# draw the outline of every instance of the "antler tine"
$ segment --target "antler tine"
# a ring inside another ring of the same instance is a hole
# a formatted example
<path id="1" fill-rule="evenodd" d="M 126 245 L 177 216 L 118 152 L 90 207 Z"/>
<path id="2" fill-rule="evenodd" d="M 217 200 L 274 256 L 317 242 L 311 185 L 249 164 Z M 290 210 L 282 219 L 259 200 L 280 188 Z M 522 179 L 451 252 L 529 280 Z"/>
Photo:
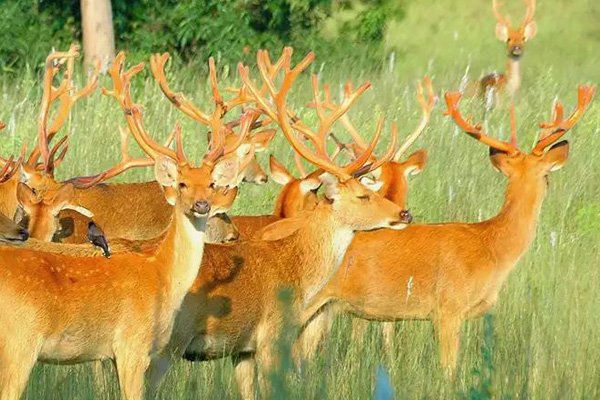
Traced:
<path id="1" fill-rule="evenodd" d="M 56 143 L 50 151 L 49 156 L 49 161 L 48 165 L 45 165 L 44 168 L 46 172 L 53 176 L 53 173 L 56 167 L 55 161 L 55 157 L 59 149 L 64 145 L 64 147 L 60 155 L 62 160 L 66 154 L 68 147 L 68 142 L 69 136 L 65 135 L 60 141 Z"/>
<path id="2" fill-rule="evenodd" d="M 354 176 L 359 176 L 369 172 L 375 170 L 385 163 L 393 159 L 394 154 L 396 149 L 397 137 L 398 131 L 396 122 L 393 122 L 391 128 L 391 140 L 387 150 L 385 154 L 381 157 L 370 164 L 366 164 L 365 166 L 354 173 Z"/>
<path id="3" fill-rule="evenodd" d="M 595 86 L 587 85 L 580 85 L 578 88 L 578 103 L 576 108 L 569 118 L 566 120 L 562 119 L 562 105 L 559 107 L 555 107 L 555 120 L 553 123 L 553 131 L 539 140 L 535 146 L 531 153 L 535 155 L 542 155 L 545 149 L 556 142 L 568 131 L 573 128 L 585 113 L 594 96 L 596 88 Z"/>
<path id="4" fill-rule="evenodd" d="M 383 115 L 379 120 L 373 138 L 370 143 L 368 147 L 364 150 L 362 154 L 360 155 L 348 165 L 344 169 L 349 174 L 355 176 L 368 172 L 372 170 L 370 166 L 367 169 L 363 168 L 366 162 L 370 160 L 376 145 L 380 137 L 382 130 L 383 130 L 384 120 Z M 396 140 L 394 136 L 392 139 L 392 146 L 395 150 L 395 144 Z M 360 174 L 357 172 L 360 171 Z"/>
<path id="5" fill-rule="evenodd" d="M 417 127 L 407 138 L 400 147 L 394 156 L 394 161 L 399 161 L 402 156 L 408 149 L 424 131 L 428 124 L 434 107 L 437 102 L 437 97 L 433 89 L 431 79 L 427 76 L 425 76 L 422 83 L 421 81 L 417 81 L 417 100 L 422 110 L 422 117 Z M 427 92 L 427 97 L 426 99 L 423 87 L 423 83 Z"/>
<path id="6" fill-rule="evenodd" d="M 452 117 L 457 125 L 467 134 L 488 146 L 492 147 L 500 151 L 513 155 L 519 153 L 519 149 L 511 144 L 491 137 L 484 133 L 480 124 L 473 125 L 467 120 L 463 118 L 458 109 L 458 103 L 462 95 L 460 92 L 446 92 L 445 97 L 448 110 L 445 114 Z"/>
<path id="7" fill-rule="evenodd" d="M 0 130 L 4 129 L 6 126 L 6 124 L 4 122 L 0 121 Z"/>
<path id="8" fill-rule="evenodd" d="M 498 22 L 507 26 L 510 26 L 510 22 L 503 16 L 499 9 L 500 5 L 497 0 L 492 0 L 492 6 L 494 14 Z"/>
<path id="9" fill-rule="evenodd" d="M 42 156 L 44 167 L 50 165 L 49 155 L 50 157 L 49 141 L 48 116 L 52 102 L 66 94 L 67 96 L 71 86 L 71 80 L 74 58 L 79 56 L 79 47 L 72 44 L 68 52 L 53 52 L 49 54 L 46 60 L 40 114 L 38 120 L 38 141 L 37 148 L 33 150 L 27 162 L 30 165 L 36 165 L 39 157 Z M 58 88 L 54 88 L 53 83 L 55 77 L 58 72 L 60 65 L 64 64 L 65 59 L 68 63 L 65 77 Z"/>
<path id="10" fill-rule="evenodd" d="M 307 175 L 306 171 L 302 163 L 300 155 L 298 153 L 294 152 L 294 161 L 299 174 L 301 179 L 305 178 Z"/>
<path id="11" fill-rule="evenodd" d="M 73 178 L 68 181 L 78 188 L 87 188 L 116 176 L 129 169 L 137 167 L 144 167 L 153 165 L 153 159 L 148 157 L 132 158 L 128 150 L 128 139 L 129 133 L 121 127 L 119 127 L 119 131 L 121 139 L 121 144 L 120 148 L 121 156 L 121 161 L 112 167 L 105 171 L 96 175 L 85 177 L 81 177 Z M 174 131 L 174 136 L 180 135 L 181 128 L 179 124 L 177 124 Z"/>
<path id="12" fill-rule="evenodd" d="M 0 172 L 0 183 L 5 182 L 11 178 L 19 169 L 25 157 L 26 151 L 26 144 L 24 141 L 21 147 L 21 151 L 18 159 L 14 162 L 14 156 L 10 156 L 8 160 L 6 160 Z"/>
<path id="13" fill-rule="evenodd" d="M 162 92 L 172 104 L 191 118 L 203 124 L 209 125 L 210 121 L 210 117 L 195 106 L 186 98 L 184 94 L 180 92 L 176 93 L 171 90 L 167 82 L 164 69 L 166 63 L 170 57 L 169 53 L 164 53 L 162 54 L 153 54 L 150 59 L 150 63 L 151 71 Z"/>
<path id="14" fill-rule="evenodd" d="M 186 162 L 183 160 L 179 160 L 176 152 L 166 146 L 163 146 L 153 140 L 148 133 L 143 124 L 141 107 L 133 102 L 131 98 L 130 87 L 131 78 L 140 72 L 145 68 L 143 63 L 138 64 L 125 71 L 123 67 L 125 59 L 125 52 L 119 52 L 109 70 L 113 83 L 113 89 L 109 90 L 105 88 L 102 89 L 103 94 L 115 98 L 123 110 L 129 130 L 145 153 L 149 155 L 154 160 L 162 154 L 182 163 Z"/>
<path id="15" fill-rule="evenodd" d="M 522 22 L 521 27 L 525 27 L 528 23 L 532 21 L 534 17 L 536 4 L 534 0 L 524 0 L 524 1 L 526 5 L 526 14 Z"/>
<path id="16" fill-rule="evenodd" d="M 6 161 L 0 171 L 0 183 L 6 182 L 13 175 L 17 168 L 14 167 L 14 156 L 11 155 Z"/>

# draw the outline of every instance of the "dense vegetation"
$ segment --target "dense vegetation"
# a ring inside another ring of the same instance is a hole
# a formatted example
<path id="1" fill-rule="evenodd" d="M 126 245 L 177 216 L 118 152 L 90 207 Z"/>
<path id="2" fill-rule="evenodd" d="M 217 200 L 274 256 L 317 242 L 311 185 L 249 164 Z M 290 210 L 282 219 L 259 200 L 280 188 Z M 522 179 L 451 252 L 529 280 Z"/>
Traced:
<path id="1" fill-rule="evenodd" d="M 402 19 L 404 1 L 378 0 L 366 2 L 323 0 L 112 0 L 117 47 L 129 50 L 139 58 L 149 53 L 168 49 L 177 53 L 183 61 L 193 62 L 213 55 L 227 63 L 234 63 L 263 47 L 276 49 L 291 43 L 300 50 L 315 49 L 334 56 L 359 58 L 358 54 L 368 54 L 370 59 L 381 59 L 385 33 L 390 22 Z M 79 0 L 11 0 L 3 3 L 3 18 L 0 22 L 0 68 L 13 71 L 25 65 L 38 65 L 51 46 L 64 47 L 74 40 L 80 40 L 81 32 Z M 334 50 L 352 45 L 355 50 L 351 55 Z M 337 21 L 337 16 L 349 12 L 353 17 Z"/>
<path id="2" fill-rule="evenodd" d="M 373 395 L 379 365 L 384 367 L 397 398 L 518 398 L 551 399 L 600 397 L 600 318 L 600 297 L 597 293 L 600 280 L 600 115 L 598 98 L 586 116 L 566 138 L 571 142 L 571 155 L 564 169 L 552 175 L 534 243 L 509 278 L 491 318 L 473 320 L 464 326 L 459 375 L 455 383 L 445 380 L 438 362 L 437 347 L 430 322 L 399 321 L 396 347 L 388 354 L 382 347 L 380 326 L 373 322 L 363 340 L 352 342 L 350 318 L 340 317 L 319 359 L 298 372 L 285 368 L 271 378 L 278 394 L 287 399 L 337 398 L 364 399 Z M 504 66 L 505 49 L 493 36 L 494 22 L 488 0 L 428 0 L 408 3 L 403 21 L 386 25 L 382 41 L 388 61 L 375 71 L 362 68 L 372 59 L 358 48 L 326 44 L 334 47 L 318 47 L 314 70 L 336 87 L 346 79 L 373 81 L 373 88 L 362 100 L 353 116 L 359 127 L 372 131 L 375 113 L 385 112 L 388 121 L 399 120 L 402 134 L 410 131 L 418 119 L 413 82 L 427 72 L 432 75 L 437 90 L 455 89 L 469 64 L 471 78 Z M 575 103 L 576 84 L 583 82 L 600 83 L 600 3 L 595 0 L 538 2 L 539 35 L 527 45 L 523 62 L 523 90 L 517 106 L 520 145 L 527 150 L 534 141 L 539 121 L 549 120 L 550 107 L 555 96 L 561 97 L 569 111 Z M 439 106 L 428 130 L 413 148 L 427 148 L 431 160 L 423 173 L 411 180 L 409 203 L 419 222 L 476 221 L 495 215 L 502 201 L 506 180 L 490 167 L 486 149 L 462 133 L 443 115 Z M 41 64 L 50 47 L 69 42 L 77 28 L 76 17 L 68 24 L 53 27 L 48 9 L 40 5 L 36 11 L 47 20 L 36 20 L 20 2 L 8 3 L 5 12 L 26 11 L 18 24 L 37 25 L 15 35 L 6 32 L 13 16 L 0 19 L 2 63 L 8 54 L 24 54 L 3 65 L 19 74 L 7 73 L 0 78 L 0 118 L 8 123 L 0 154 L 16 152 L 23 137 L 33 141 L 40 92 L 37 72 L 20 70 L 21 66 Z M 92 173 L 112 164 L 118 157 L 117 125 L 122 123 L 120 111 L 113 101 L 97 94 L 77 106 L 69 126 L 73 133 L 70 155 L 59 172 L 62 177 Z M 93 383 L 90 365 L 64 366 L 37 365 L 27 390 L 27 399 L 67 399 L 118 398 L 114 370 L 108 368 L 109 387 L 99 390 Z M 180 361 L 169 376 L 160 399 L 237 398 L 231 363 L 227 360 L 193 364 Z M 151 79 L 136 79 L 133 96 L 144 105 L 149 129 L 163 138 L 177 120 L 182 121 L 187 148 L 194 147 L 196 158 L 204 151 L 205 139 L 198 128 L 166 102 Z M 209 52 L 190 38 L 196 48 L 171 42 L 143 43 L 143 36 L 162 13 L 173 12 L 163 2 L 146 0 L 135 3 L 153 10 L 138 28 L 130 28 L 130 37 L 119 35 L 119 45 L 147 60 L 149 51 L 179 50 L 182 59 L 204 63 Z M 245 184 L 236 202 L 233 214 L 269 213 L 279 186 L 272 182 L 265 188 Z M 178 66 L 169 68 L 172 83 L 201 105 L 209 103 L 206 78 L 195 66 Z M 498 109 L 489 117 L 488 132 L 506 138 L 509 122 L 504 109 Z M 225 41 L 213 50 L 227 61 L 247 57 L 250 62 L 258 41 L 250 41 L 251 55 L 243 55 Z M 269 151 L 292 167 L 291 149 L 280 137 Z M 301 54 L 309 45 L 290 30 L 288 39 L 277 39 L 295 45 Z M 339 28 L 348 17 L 341 11 L 323 22 L 328 33 L 330 20 Z M 150 179 L 150 170 L 128 173 L 120 180 Z M 512 16 L 521 16 L 522 1 L 507 1 Z M 309 97 L 309 85 L 305 78 L 296 89 L 303 97 Z M 119 20 L 120 2 L 114 1 L 116 26 L 129 19 Z M 465 104 L 465 113 L 479 114 L 478 106 Z M 61 8 L 66 15 L 76 15 L 76 5 Z M 317 9 L 330 3 L 306 1 Z M 345 63 L 328 56 L 349 56 Z M 228 84 L 236 81 L 235 73 L 228 75 Z M 11 45 L 14 53 L 3 53 Z"/>

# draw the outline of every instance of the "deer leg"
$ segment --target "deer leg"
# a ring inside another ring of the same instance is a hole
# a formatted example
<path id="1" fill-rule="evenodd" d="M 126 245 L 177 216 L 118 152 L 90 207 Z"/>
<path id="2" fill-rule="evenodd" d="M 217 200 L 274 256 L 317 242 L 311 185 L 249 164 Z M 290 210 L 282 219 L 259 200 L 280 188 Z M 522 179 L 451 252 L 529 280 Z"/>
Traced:
<path id="1" fill-rule="evenodd" d="M 351 342 L 359 343 L 363 341 L 368 327 L 368 321 L 363 319 L 357 318 L 352 318 L 352 329 Z"/>
<path id="2" fill-rule="evenodd" d="M 164 351 L 151 359 L 146 375 L 148 379 L 148 391 L 151 398 L 155 397 L 162 383 L 174 360 L 174 357 L 170 352 Z"/>
<path id="3" fill-rule="evenodd" d="M 232 356 L 232 360 L 234 367 L 234 372 L 240 395 L 243 400 L 254 400 L 256 397 L 256 362 L 254 354 L 247 353 L 243 354 L 237 354 Z"/>
<path id="4" fill-rule="evenodd" d="M 143 400 L 144 396 L 144 376 L 150 362 L 150 358 L 147 354 L 147 351 L 132 351 L 132 349 L 126 349 L 124 352 L 115 354 L 115 360 L 118 376 L 121 398 L 125 400 Z"/>
<path id="5" fill-rule="evenodd" d="M 1 350 L 0 363 L 0 400 L 19 400 L 25 389 L 32 369 L 37 359 L 39 351 L 39 346 L 32 346 L 30 341 L 14 347 L 9 351 L 6 347 Z"/>
<path id="6" fill-rule="evenodd" d="M 105 365 L 103 361 L 94 361 L 91 366 L 94 385 L 97 393 L 101 393 L 105 392 L 108 388 L 108 383 L 106 377 L 107 373 L 108 373 L 107 369 L 109 368 Z"/>
<path id="7" fill-rule="evenodd" d="M 435 322 L 439 343 L 441 362 L 442 367 L 445 369 L 450 378 L 453 378 L 457 367 L 458 355 L 460 342 L 459 341 L 460 329 L 462 324 L 462 320 L 459 316 L 444 315 L 442 314 L 436 318 Z"/>
<path id="8" fill-rule="evenodd" d="M 394 345 L 395 331 L 395 323 L 391 322 L 384 322 L 382 328 L 384 343 L 385 350 L 389 353 L 387 354 L 391 356 Z"/>
<path id="9" fill-rule="evenodd" d="M 307 360 L 309 361 L 313 359 L 316 352 L 324 337 L 331 331 L 334 313 L 330 306 L 326 306 L 306 324 L 294 346 L 294 358 L 298 367 L 299 367 L 301 362 Z"/>

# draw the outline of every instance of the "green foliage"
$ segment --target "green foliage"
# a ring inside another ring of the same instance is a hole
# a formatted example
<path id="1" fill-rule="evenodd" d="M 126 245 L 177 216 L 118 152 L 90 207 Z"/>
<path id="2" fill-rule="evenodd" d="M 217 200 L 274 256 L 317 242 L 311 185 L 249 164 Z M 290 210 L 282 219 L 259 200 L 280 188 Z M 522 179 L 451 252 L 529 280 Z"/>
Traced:
<path id="1" fill-rule="evenodd" d="M 367 57 L 381 58 L 383 38 L 388 19 L 403 16 L 398 2 L 388 0 L 360 3 L 342 2 L 342 9 L 356 9 L 357 17 L 345 23 L 334 37 L 323 37 L 322 28 L 339 6 L 333 0 L 112 0 L 117 48 L 128 50 L 134 59 L 145 59 L 150 52 L 175 51 L 184 62 L 205 62 L 208 56 L 218 56 L 222 62 L 230 64 L 252 57 L 258 48 L 279 49 L 285 45 L 293 45 L 301 54 L 313 49 L 330 57 L 361 59 Z M 52 47 L 62 48 L 74 41 L 80 41 L 81 29 L 79 0 L 13 0 L 3 11 L 5 16 L 0 23 L 0 56 L 0 65 L 7 69 L 28 63 L 40 64 Z M 347 49 L 350 45 L 361 50 L 348 53 Z"/>

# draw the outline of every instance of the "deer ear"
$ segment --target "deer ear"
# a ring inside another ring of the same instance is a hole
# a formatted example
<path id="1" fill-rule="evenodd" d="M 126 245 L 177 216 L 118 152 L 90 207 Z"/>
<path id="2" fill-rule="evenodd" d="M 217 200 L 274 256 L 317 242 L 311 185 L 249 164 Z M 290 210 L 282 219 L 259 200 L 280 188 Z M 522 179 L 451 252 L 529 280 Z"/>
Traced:
<path id="1" fill-rule="evenodd" d="M 277 183 L 283 186 L 295 179 L 286 168 L 271 154 L 269 158 L 269 163 L 271 174 L 272 179 Z"/>
<path id="2" fill-rule="evenodd" d="M 325 190 L 324 194 L 327 199 L 331 201 L 339 200 L 340 196 L 339 185 L 339 179 L 335 176 L 330 173 L 326 172 L 318 176 Z"/>
<path id="3" fill-rule="evenodd" d="M 374 192 L 378 192 L 383 186 L 383 182 L 378 180 L 375 180 L 370 177 L 360 177 L 360 183 L 367 188 Z"/>
<path id="4" fill-rule="evenodd" d="M 267 149 L 268 146 L 272 139 L 274 138 L 276 131 L 275 129 L 269 129 L 257 133 L 253 135 L 251 141 L 253 145 L 254 143 L 255 152 L 262 152 Z"/>
<path id="5" fill-rule="evenodd" d="M 505 42 L 508 40 L 509 34 L 509 30 L 507 25 L 502 23 L 497 23 L 496 25 L 495 32 L 497 39 L 501 41 L 501 42 Z"/>
<path id="6" fill-rule="evenodd" d="M 319 179 L 310 177 L 302 180 L 301 181 L 299 186 L 302 194 L 305 194 L 311 191 L 318 189 L 321 185 L 321 181 Z"/>
<path id="7" fill-rule="evenodd" d="M 556 171 L 562 168 L 565 164 L 568 158 L 569 149 L 569 145 L 567 141 L 562 141 L 555 144 L 545 153 L 543 157 L 543 161 L 548 165 L 548 171 L 551 172 Z"/>
<path id="8" fill-rule="evenodd" d="M 530 40 L 536 35 L 537 31 L 537 24 L 535 21 L 531 21 L 524 27 L 523 34 L 524 38 L 526 41 Z"/>
<path id="9" fill-rule="evenodd" d="M 178 171 L 177 162 L 171 158 L 166 156 L 160 155 L 155 161 L 154 167 L 155 173 L 155 177 L 158 183 L 165 187 L 175 187 L 177 181 L 178 175 Z"/>
<path id="10" fill-rule="evenodd" d="M 36 198 L 35 194 L 32 189 L 22 182 L 20 182 L 17 187 L 17 199 L 19 203 L 24 206 L 36 203 Z"/>
<path id="11" fill-rule="evenodd" d="M 416 175 L 422 172 L 426 165 L 428 157 L 427 150 L 421 149 L 410 155 L 406 161 L 404 162 L 405 166 L 404 172 L 405 176 Z"/>

